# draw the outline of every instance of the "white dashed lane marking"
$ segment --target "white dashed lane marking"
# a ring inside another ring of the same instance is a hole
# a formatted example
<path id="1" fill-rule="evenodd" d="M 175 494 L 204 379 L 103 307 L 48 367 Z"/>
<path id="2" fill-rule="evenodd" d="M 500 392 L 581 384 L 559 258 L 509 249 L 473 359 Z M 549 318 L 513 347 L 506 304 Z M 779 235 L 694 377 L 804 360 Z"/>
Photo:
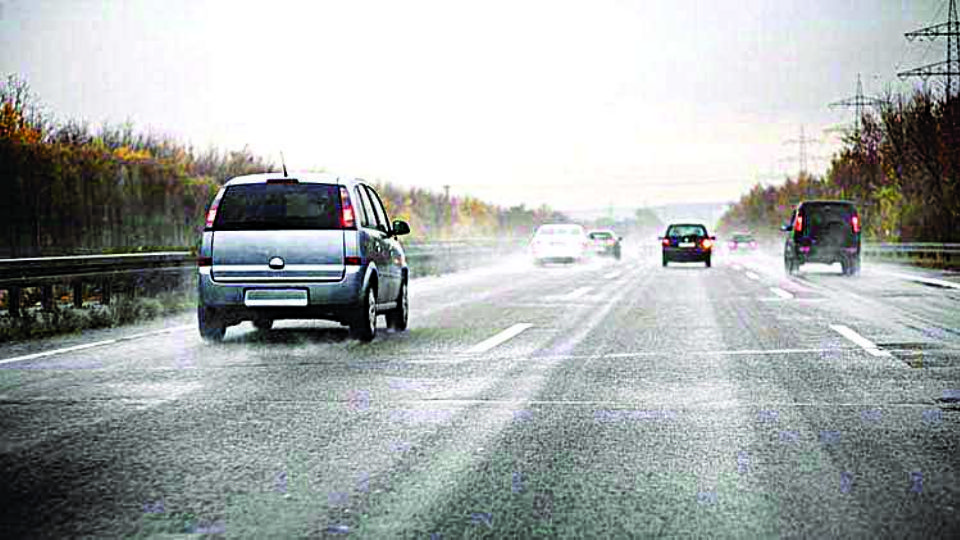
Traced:
<path id="1" fill-rule="evenodd" d="M 518 335 L 525 330 L 534 325 L 527 323 L 519 323 L 495 335 L 488 339 L 481 342 L 465 351 L 467 353 L 480 353 L 485 352 L 497 346 Z"/>
<path id="2" fill-rule="evenodd" d="M 770 290 L 779 297 L 785 299 L 793 299 L 794 295 L 789 292 L 777 287 L 771 287 Z"/>
<path id="3" fill-rule="evenodd" d="M 617 277 L 621 274 L 621 271 L 613 271 L 603 275 L 604 280 L 605 279 L 613 279 Z"/>
<path id="4" fill-rule="evenodd" d="M 575 290 L 568 294 L 561 297 L 562 299 L 567 300 L 572 300 L 577 299 L 585 295 L 591 291 L 593 287 L 588 286 L 584 287 L 581 287 Z"/>
<path id="5" fill-rule="evenodd" d="M 875 344 L 862 336 L 850 328 L 844 325 L 831 325 L 830 328 L 839 333 L 850 341 L 864 349 L 867 353 L 877 357 L 892 357 L 891 353 L 880 348 Z"/>
<path id="6" fill-rule="evenodd" d="M 746 271 L 746 275 L 749 279 L 756 280 L 760 280 L 759 276 L 755 273 L 751 271 Z"/>

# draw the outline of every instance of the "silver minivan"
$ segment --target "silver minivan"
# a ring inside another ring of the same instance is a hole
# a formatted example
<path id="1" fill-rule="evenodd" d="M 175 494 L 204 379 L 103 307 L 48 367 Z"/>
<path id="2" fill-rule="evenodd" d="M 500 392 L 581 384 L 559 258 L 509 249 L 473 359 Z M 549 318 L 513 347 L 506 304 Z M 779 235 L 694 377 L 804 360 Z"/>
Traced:
<path id="1" fill-rule="evenodd" d="M 378 314 L 384 314 L 389 328 L 406 330 L 408 319 L 408 266 L 398 237 L 410 233 L 409 224 L 399 220 L 391 222 L 376 191 L 362 180 L 317 173 L 289 175 L 277 173 L 241 176 L 231 179 L 220 189 L 209 208 L 198 257 L 198 317 L 200 334 L 206 341 L 222 341 L 227 327 L 249 319 L 259 330 L 269 330 L 277 319 L 327 319 L 349 326 L 352 337 L 365 341 L 374 339 Z"/>

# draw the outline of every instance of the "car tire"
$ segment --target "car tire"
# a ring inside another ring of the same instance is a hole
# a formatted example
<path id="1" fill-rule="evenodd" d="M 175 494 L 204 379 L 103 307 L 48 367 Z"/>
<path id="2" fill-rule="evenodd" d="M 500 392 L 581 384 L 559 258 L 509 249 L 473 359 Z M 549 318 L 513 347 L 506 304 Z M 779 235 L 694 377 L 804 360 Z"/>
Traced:
<path id="1" fill-rule="evenodd" d="M 198 327 L 201 337 L 204 341 L 216 343 L 221 342 L 224 338 L 226 326 L 217 319 L 214 309 L 200 305 L 198 308 Z"/>
<path id="2" fill-rule="evenodd" d="M 369 342 L 373 340 L 376 334 L 376 289 L 372 287 L 368 287 L 362 296 L 358 311 L 355 315 L 350 325 L 350 333 L 352 338 L 365 342 Z"/>
<path id="3" fill-rule="evenodd" d="M 662 265 L 663 267 L 667 267 L 668 265 L 668 260 L 666 256 L 663 256 L 662 259 Z"/>
<path id="4" fill-rule="evenodd" d="M 784 262 L 785 266 L 785 271 L 787 275 L 791 276 L 797 274 L 798 270 L 798 266 L 795 262 L 790 259 L 785 258 Z"/>
<path id="5" fill-rule="evenodd" d="M 408 291 L 407 283 L 403 282 L 398 296 L 396 308 L 386 313 L 386 320 L 388 328 L 398 331 L 403 331 L 407 329 L 408 324 L 409 310 Z"/>
<path id="6" fill-rule="evenodd" d="M 253 324 L 256 329 L 262 331 L 268 331 L 272 329 L 274 323 L 274 319 L 264 318 L 258 318 L 253 320 Z"/>
<path id="7" fill-rule="evenodd" d="M 852 265 L 848 258 L 845 257 L 840 260 L 841 266 L 841 271 L 842 275 L 847 276 L 852 275 Z"/>
<path id="8" fill-rule="evenodd" d="M 705 260 L 705 264 L 706 268 L 711 268 L 711 257 L 707 257 Z"/>

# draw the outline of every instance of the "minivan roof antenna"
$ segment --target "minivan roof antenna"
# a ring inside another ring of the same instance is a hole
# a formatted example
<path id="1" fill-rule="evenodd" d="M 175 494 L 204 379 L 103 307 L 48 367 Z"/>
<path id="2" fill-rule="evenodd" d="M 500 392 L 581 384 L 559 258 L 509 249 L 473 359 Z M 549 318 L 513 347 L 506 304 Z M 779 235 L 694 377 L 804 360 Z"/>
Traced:
<path id="1" fill-rule="evenodd" d="M 282 150 L 280 153 L 284 177 L 288 177 L 287 169 L 285 164 L 285 160 Z"/>

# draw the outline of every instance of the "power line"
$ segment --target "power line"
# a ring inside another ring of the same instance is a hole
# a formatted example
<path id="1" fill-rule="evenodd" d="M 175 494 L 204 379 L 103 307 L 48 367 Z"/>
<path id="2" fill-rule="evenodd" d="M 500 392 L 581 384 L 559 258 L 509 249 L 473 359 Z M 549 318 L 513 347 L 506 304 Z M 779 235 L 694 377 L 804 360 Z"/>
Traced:
<path id="1" fill-rule="evenodd" d="M 805 137 L 804 126 L 801 124 L 799 138 L 784 141 L 783 145 L 794 144 L 799 145 L 799 153 L 796 159 L 799 163 L 799 174 L 808 173 L 807 165 L 808 159 L 822 159 L 822 156 L 809 156 L 807 152 L 807 144 L 812 143 L 817 143 L 821 142 L 818 138 Z M 785 160 L 792 160 L 795 158 L 788 158 Z"/>
<path id="2" fill-rule="evenodd" d="M 945 93 L 947 97 L 953 96 L 960 88 L 960 36 L 960 19 L 957 14 L 956 0 L 949 0 L 948 18 L 947 22 L 936 24 L 905 34 L 906 39 L 911 42 L 915 40 L 921 41 L 925 39 L 934 40 L 940 37 L 946 37 L 947 41 L 946 54 L 946 60 L 900 72 L 896 75 L 902 79 L 909 77 L 919 77 L 925 81 L 930 77 L 941 76 L 945 78 Z"/>
<path id="3" fill-rule="evenodd" d="M 860 126 L 864 107 L 875 107 L 883 105 L 886 101 L 873 97 L 864 95 L 861 78 L 858 72 L 857 79 L 856 94 L 852 97 L 848 98 L 829 104 L 830 108 L 842 107 L 855 109 L 855 127 L 854 134 L 858 144 L 860 141 Z"/>

